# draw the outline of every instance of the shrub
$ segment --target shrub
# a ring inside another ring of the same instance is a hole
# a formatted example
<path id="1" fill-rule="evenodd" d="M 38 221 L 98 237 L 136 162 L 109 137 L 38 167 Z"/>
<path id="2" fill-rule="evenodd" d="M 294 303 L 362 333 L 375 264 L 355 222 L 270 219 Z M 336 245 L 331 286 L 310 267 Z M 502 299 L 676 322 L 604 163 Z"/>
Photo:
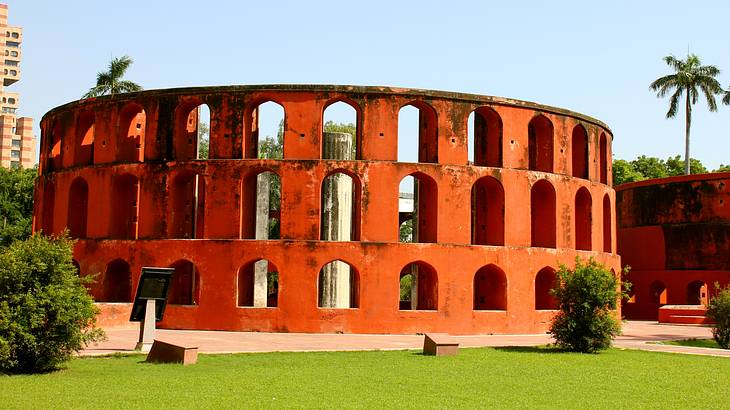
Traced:
<path id="1" fill-rule="evenodd" d="M 35 235 L 23 241 L 17 241 L 5 248 L 0 248 L 0 373 L 33 373 L 54 370 L 87 343 L 103 339 L 103 332 L 95 326 L 96 307 L 79 277 L 72 262 L 72 241 L 65 235 L 58 238 L 51 238 Z"/>
<path id="2" fill-rule="evenodd" d="M 614 312 L 622 293 L 619 289 L 619 281 L 611 271 L 591 258 L 585 264 L 580 258 L 576 258 L 575 268 L 571 270 L 562 264 L 557 274 L 557 283 L 551 291 L 557 302 L 559 311 L 554 318 L 549 331 L 555 339 L 558 346 L 571 351 L 590 353 L 610 347 L 613 338 L 620 333 L 620 323 Z"/>
<path id="3" fill-rule="evenodd" d="M 725 289 L 718 289 L 719 293 L 709 301 L 706 316 L 716 322 L 712 329 L 713 338 L 723 349 L 730 349 L 730 284 Z"/>

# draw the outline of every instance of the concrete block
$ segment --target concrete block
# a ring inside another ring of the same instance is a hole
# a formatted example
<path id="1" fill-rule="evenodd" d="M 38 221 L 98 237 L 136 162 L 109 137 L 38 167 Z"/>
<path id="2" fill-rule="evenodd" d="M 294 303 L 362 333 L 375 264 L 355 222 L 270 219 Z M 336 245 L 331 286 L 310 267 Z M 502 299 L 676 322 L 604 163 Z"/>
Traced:
<path id="1" fill-rule="evenodd" d="M 457 355 L 459 344 L 455 341 L 446 333 L 429 333 L 424 336 L 423 354 L 426 355 L 444 356 Z"/>
<path id="2" fill-rule="evenodd" d="M 154 340 L 152 347 L 147 357 L 146 361 L 156 363 L 179 363 L 185 365 L 189 365 L 197 363 L 198 347 L 188 346 L 182 346 L 169 343 L 158 340 Z"/>

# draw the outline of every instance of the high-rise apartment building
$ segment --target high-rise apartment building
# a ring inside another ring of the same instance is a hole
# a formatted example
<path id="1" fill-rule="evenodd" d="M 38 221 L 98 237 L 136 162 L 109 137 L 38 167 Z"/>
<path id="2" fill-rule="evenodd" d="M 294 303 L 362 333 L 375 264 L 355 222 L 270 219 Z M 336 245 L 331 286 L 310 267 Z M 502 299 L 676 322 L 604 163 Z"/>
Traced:
<path id="1" fill-rule="evenodd" d="M 15 116 L 19 105 L 19 94 L 6 91 L 6 87 L 11 85 L 20 80 L 20 62 L 22 55 L 20 46 L 22 42 L 22 27 L 7 25 L 8 15 L 8 8 L 6 4 L 0 4 L 0 76 L 2 80 L 0 84 L 0 166 L 7 167 L 31 167 L 35 165 L 36 149 L 36 140 L 32 130 L 33 126 L 32 118 Z"/>

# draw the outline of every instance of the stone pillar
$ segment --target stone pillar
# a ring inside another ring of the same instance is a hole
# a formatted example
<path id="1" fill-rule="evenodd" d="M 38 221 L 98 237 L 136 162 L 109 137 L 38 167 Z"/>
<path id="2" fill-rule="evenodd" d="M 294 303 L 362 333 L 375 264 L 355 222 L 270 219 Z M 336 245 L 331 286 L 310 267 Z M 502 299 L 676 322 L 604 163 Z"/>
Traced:
<path id="1" fill-rule="evenodd" d="M 269 218 L 270 182 L 271 173 L 264 172 L 257 175 L 256 182 L 256 209 L 255 232 L 255 239 L 260 240 L 268 239 Z M 268 275 L 268 261 L 261 260 L 254 263 L 254 294 L 253 307 L 267 307 L 268 285 L 267 279 Z"/>
<path id="2" fill-rule="evenodd" d="M 418 271 L 419 270 L 418 265 L 412 263 L 411 268 L 411 310 L 418 310 Z"/>
<path id="3" fill-rule="evenodd" d="M 419 180 L 413 176 L 413 206 L 411 222 L 412 224 L 412 243 L 419 243 L 419 208 L 420 203 L 419 198 Z"/>
<path id="4" fill-rule="evenodd" d="M 414 177 L 413 180 L 413 207 L 411 223 L 412 223 L 412 243 L 418 243 L 419 241 L 419 186 L 419 180 Z M 418 265 L 413 264 L 411 267 L 412 282 L 411 280 L 411 308 L 416 311 L 418 307 Z"/>
<path id="5" fill-rule="evenodd" d="M 336 174 L 327 178 L 323 186 L 322 239 L 332 241 L 347 241 L 351 240 L 353 182 L 351 178 L 342 174 Z M 350 266 L 343 262 L 337 261 L 326 265 L 323 269 L 320 287 L 322 307 L 335 308 L 351 308 L 351 300 L 350 289 L 351 275 Z M 323 159 L 352 160 L 352 137 L 349 133 L 325 132 L 323 136 Z"/>

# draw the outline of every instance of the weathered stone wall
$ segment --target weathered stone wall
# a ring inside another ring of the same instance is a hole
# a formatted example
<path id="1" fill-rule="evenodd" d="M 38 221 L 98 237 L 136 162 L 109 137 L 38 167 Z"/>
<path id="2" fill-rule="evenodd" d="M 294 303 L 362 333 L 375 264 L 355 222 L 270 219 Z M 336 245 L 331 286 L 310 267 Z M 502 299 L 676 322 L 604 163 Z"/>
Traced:
<path id="1" fill-rule="evenodd" d="M 705 301 L 714 293 L 715 283 L 722 285 L 730 284 L 730 173 L 717 173 L 666 178 L 621 185 L 617 188 L 618 246 L 623 264 L 632 267 L 628 278 L 633 284 L 634 299 L 624 305 L 624 312 L 627 318 L 644 319 L 657 319 L 658 307 L 664 304 L 693 304 L 698 300 L 697 291 L 701 292 L 699 299 Z"/>
<path id="2" fill-rule="evenodd" d="M 594 257 L 618 272 L 620 265 L 615 242 L 614 192 L 610 185 L 611 131 L 600 121 L 566 110 L 503 98 L 431 91 L 375 87 L 281 86 L 214 87 L 147 91 L 70 103 L 50 111 L 43 117 L 40 172 L 33 229 L 58 233 L 68 226 L 79 240 L 74 253 L 82 275 L 101 273 L 91 290 L 99 301 L 131 298 L 142 266 L 176 266 L 172 299 L 162 326 L 173 328 L 316 332 L 405 333 L 435 331 L 458 333 L 515 333 L 544 331 L 554 311 L 537 309 L 536 301 L 546 299 L 545 275 L 537 285 L 537 272 L 552 272 L 560 264 L 573 265 L 576 256 Z M 352 181 L 350 237 L 331 241 L 323 236 L 323 182 L 332 175 L 348 175 Z M 351 105 L 357 113 L 354 158 L 324 159 L 323 110 L 338 101 Z M 281 105 L 285 113 L 283 159 L 257 159 L 257 106 L 269 100 Z M 257 233 L 258 175 L 269 170 L 281 180 L 280 238 L 265 239 Z M 399 243 L 398 185 L 406 175 L 419 179 L 417 243 Z M 321 307 L 320 273 L 334 260 L 350 265 L 350 299 L 348 308 Z M 407 104 L 419 108 L 419 163 L 397 163 L 398 111 Z M 205 102 L 211 110 L 209 160 L 195 160 L 197 130 L 189 124 L 190 113 Z M 279 274 L 275 303 L 266 304 L 249 288 L 255 284 L 253 264 L 262 259 L 268 260 L 268 272 Z M 400 304 L 399 278 L 414 263 L 419 266 L 418 292 L 427 311 Z M 478 152 L 473 163 L 468 161 L 467 118 L 475 111 Z M 584 143 L 573 144 L 573 138 L 584 138 Z"/>

